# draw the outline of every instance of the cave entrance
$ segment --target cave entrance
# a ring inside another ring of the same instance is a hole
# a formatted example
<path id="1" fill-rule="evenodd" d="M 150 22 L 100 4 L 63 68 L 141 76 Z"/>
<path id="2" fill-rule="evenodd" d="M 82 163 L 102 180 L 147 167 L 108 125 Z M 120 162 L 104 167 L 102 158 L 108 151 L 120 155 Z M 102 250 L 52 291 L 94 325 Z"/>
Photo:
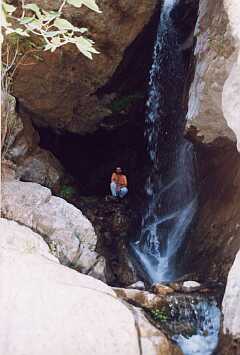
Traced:
<path id="1" fill-rule="evenodd" d="M 65 169 L 67 175 L 71 176 L 73 181 L 77 188 L 80 195 L 87 196 L 95 195 L 102 196 L 109 194 L 109 187 L 111 175 L 116 166 L 121 166 L 128 177 L 130 194 L 136 194 L 142 179 L 143 163 L 145 154 L 143 144 L 143 127 L 131 123 L 112 131 L 100 129 L 95 133 L 82 136 L 78 134 L 66 132 L 58 133 L 48 128 L 38 128 L 40 139 L 41 147 L 51 151 L 59 160 Z"/>

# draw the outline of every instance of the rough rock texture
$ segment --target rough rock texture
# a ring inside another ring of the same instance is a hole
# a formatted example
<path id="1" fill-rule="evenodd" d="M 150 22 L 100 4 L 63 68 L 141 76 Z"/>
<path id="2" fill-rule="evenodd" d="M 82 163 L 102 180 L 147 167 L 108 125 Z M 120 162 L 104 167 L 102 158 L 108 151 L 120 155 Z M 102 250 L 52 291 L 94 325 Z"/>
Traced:
<path id="1" fill-rule="evenodd" d="M 234 132 L 237 138 L 238 145 L 238 149 L 240 152 L 240 121 L 239 117 L 240 111 L 240 24 L 239 20 L 240 14 L 240 4 L 238 0 L 224 0 L 225 9 L 228 15 L 231 30 L 234 40 L 235 47 L 235 51 L 233 57 L 234 63 L 232 67 L 229 75 L 224 85 L 223 89 L 222 102 L 223 112 L 229 126 Z"/>
<path id="2" fill-rule="evenodd" d="M 226 281 L 229 270 L 240 247 L 240 207 L 239 203 L 240 197 L 240 156 L 236 149 L 235 144 L 227 140 L 225 141 L 220 139 L 211 145 L 196 145 L 197 154 L 200 192 L 199 197 L 199 208 L 197 221 L 192 233 L 189 236 L 189 240 L 186 248 L 184 249 L 187 256 L 189 271 L 197 272 L 200 277 L 200 281 L 204 281 L 208 278 L 215 280 Z"/>
<path id="3" fill-rule="evenodd" d="M 1 259 L 1 293 L 0 297 L 1 311 L 1 319 L 4 325 L 0 334 L 0 349 L 6 355 L 44 355 L 56 353 L 60 355 L 73 354 L 97 354 L 101 355 L 110 354 L 118 354 L 135 355 L 139 354 L 138 338 L 133 315 L 121 302 L 116 299 L 111 289 L 101 282 L 80 274 L 75 271 L 58 264 L 57 260 L 49 253 L 47 246 L 41 238 L 26 227 L 19 226 L 17 223 L 0 219 L 1 243 L 0 255 Z"/>
<path id="4" fill-rule="evenodd" d="M 195 33 L 197 41 L 195 51 L 196 70 L 190 93 L 188 116 L 188 125 L 192 125 L 188 132 L 189 136 L 195 145 L 197 154 L 199 186 L 199 210 L 195 228 L 189 239 L 187 250 L 190 268 L 200 273 L 203 280 L 207 277 L 226 281 L 227 275 L 237 252 L 240 247 L 239 229 L 240 211 L 239 201 L 240 197 L 240 158 L 236 148 L 236 136 L 238 137 L 240 110 L 239 104 L 240 100 L 240 75 L 237 75 L 239 50 L 239 27 L 240 5 L 239 1 L 231 0 L 212 1 L 200 0 L 199 18 Z M 228 125 L 235 131 L 233 132 Z"/>
<path id="5" fill-rule="evenodd" d="M 132 312 L 133 311 L 139 332 L 140 338 L 140 342 L 141 350 L 143 355 L 181 355 L 182 351 L 176 346 L 173 346 L 167 339 L 160 330 L 153 326 L 148 320 L 141 309 L 136 307 L 131 307 Z"/>
<path id="6" fill-rule="evenodd" d="M 0 254 L 1 266 L 0 270 L 1 284 L 0 304 L 1 308 L 1 319 L 4 325 L 0 334 L 0 349 L 6 355 L 51 355 L 55 353 L 62 355 L 71 354 L 110 355 L 161 355 L 165 354 L 174 355 L 182 354 L 180 350 L 170 342 L 162 332 L 152 326 L 140 309 L 128 307 L 118 300 L 114 292 L 106 284 L 59 264 L 58 260 L 51 254 L 48 246 L 41 237 L 30 229 L 15 222 L 0 218 Z"/>
<path id="7" fill-rule="evenodd" d="M 22 129 L 22 124 L 20 120 L 19 121 L 15 110 L 16 104 L 16 99 L 12 96 L 7 94 L 6 92 L 2 91 L 1 94 L 1 150 L 2 158 L 5 158 L 5 156 L 7 152 L 10 145 L 11 145 L 19 131 L 20 130 Z"/>
<path id="8" fill-rule="evenodd" d="M 223 331 L 221 335 L 218 354 L 221 355 L 227 354 L 236 355 L 240 353 L 240 321 L 239 317 L 240 309 L 240 278 L 239 274 L 240 262 L 240 252 L 238 252 L 232 267 L 229 273 L 224 297 L 222 305 L 223 317 Z"/>
<path id="9" fill-rule="evenodd" d="M 2 182 L 2 216 L 14 220 L 33 229 L 41 235 L 46 238 L 55 254 L 63 264 L 70 265 L 84 273 L 88 273 L 92 271 L 95 276 L 97 273 L 96 268 L 98 263 L 100 263 L 99 267 L 103 272 L 98 277 L 105 281 L 105 262 L 95 251 L 97 241 L 97 237 L 91 224 L 87 218 L 76 208 L 59 197 L 52 196 L 50 190 L 35 183 L 29 183 L 13 180 Z"/>
<path id="10" fill-rule="evenodd" d="M 167 303 L 165 298 L 155 294 L 147 291 L 143 291 L 135 289 L 128 289 L 113 287 L 115 288 L 113 288 L 118 297 L 124 300 L 134 304 L 145 309 L 160 308 L 166 305 Z"/>
<path id="11" fill-rule="evenodd" d="M 98 95 L 97 90 L 108 83 L 119 64 L 122 60 L 126 49 L 135 39 L 149 21 L 155 9 L 157 0 L 142 0 L 135 2 L 128 0 L 119 1 L 102 1 L 98 3 L 103 13 L 97 14 L 83 7 L 79 9 L 69 6 L 65 7 L 64 16 L 77 26 L 89 27 L 89 35 L 96 43 L 96 47 L 102 54 L 95 55 L 93 61 L 87 59 L 74 48 L 70 47 L 51 53 L 40 54 L 41 60 L 33 56 L 27 55 L 23 65 L 19 67 L 14 80 L 14 95 L 18 98 L 21 108 L 34 114 L 36 122 L 50 126 L 56 129 L 63 128 L 75 132 L 83 133 L 95 131 L 102 119 L 110 113 L 109 104 L 114 97 L 114 93 L 102 95 Z M 47 1 L 37 0 L 36 3 L 46 9 L 55 9 L 56 1 Z"/>
<path id="12" fill-rule="evenodd" d="M 51 152 L 38 148 L 29 156 L 24 159 L 22 163 L 17 167 L 16 176 L 23 181 L 34 182 L 40 184 L 49 188 L 53 190 L 53 191 L 57 191 L 60 187 L 61 182 L 63 178 L 64 172 L 63 168 L 59 162 L 54 156 Z"/>
<path id="13" fill-rule="evenodd" d="M 21 180 L 39 183 L 52 189 L 55 191 L 59 189 L 60 184 L 64 174 L 63 168 L 59 162 L 51 152 L 39 148 L 39 135 L 33 127 L 30 119 L 28 115 L 21 116 L 16 113 L 16 101 L 14 97 L 10 95 L 3 95 L 2 100 L 2 127 L 1 131 L 2 145 L 2 158 L 12 161 L 16 166 L 16 177 Z"/>
<path id="14" fill-rule="evenodd" d="M 240 77 L 237 73 L 238 70 L 237 57 L 239 50 L 239 24 L 240 6 L 238 0 L 214 1 L 200 0 L 199 9 L 199 17 L 195 32 L 196 39 L 195 56 L 196 66 L 194 79 L 190 91 L 190 96 L 188 108 L 188 125 L 192 125 L 197 128 L 199 137 L 203 142 L 208 143 L 212 142 L 219 137 L 226 137 L 234 141 L 236 140 L 234 133 L 228 126 L 232 128 L 237 136 L 239 135 L 239 116 L 240 108 L 238 104 L 240 97 Z"/>
<path id="15" fill-rule="evenodd" d="M 128 244 L 133 230 L 134 232 L 134 225 L 137 217 L 128 200 L 116 201 L 99 197 L 81 197 L 74 201 L 76 206 L 80 208 L 94 226 L 98 238 L 97 247 L 97 251 L 106 258 L 107 266 L 107 280 L 109 284 L 116 285 L 126 286 L 130 285 L 138 280 L 137 274 L 128 250 Z"/>

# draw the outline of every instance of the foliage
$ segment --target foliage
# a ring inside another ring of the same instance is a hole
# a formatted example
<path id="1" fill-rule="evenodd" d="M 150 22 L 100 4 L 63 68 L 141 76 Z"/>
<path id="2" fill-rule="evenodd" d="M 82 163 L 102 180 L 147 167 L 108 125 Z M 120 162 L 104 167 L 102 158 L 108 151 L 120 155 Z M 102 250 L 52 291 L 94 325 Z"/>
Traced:
<path id="1" fill-rule="evenodd" d="M 62 185 L 59 195 L 61 197 L 64 199 L 68 200 L 72 198 L 73 198 L 76 193 L 76 192 L 75 188 L 69 185 Z"/>
<path id="2" fill-rule="evenodd" d="M 154 309 L 150 310 L 150 313 L 154 320 L 158 322 L 165 322 L 169 320 L 169 317 L 166 311 L 161 309 Z"/>
<path id="3" fill-rule="evenodd" d="M 144 97 L 142 94 L 131 94 L 133 95 L 124 96 L 115 99 L 111 104 L 109 108 L 110 108 L 113 113 L 118 113 L 129 108 L 129 106 L 136 102 Z"/>
<path id="4" fill-rule="evenodd" d="M 5 123 L 4 130 L 4 136 L 1 145 L 1 151 L 7 151 L 6 143 L 11 137 L 12 128 L 9 99 L 9 95 L 12 91 L 12 87 L 14 74 L 19 65 L 30 65 L 35 63 L 25 63 L 26 56 L 30 56 L 40 61 L 42 60 L 41 51 L 49 51 L 53 52 L 57 49 L 67 44 L 73 44 L 85 56 L 92 59 L 92 53 L 99 53 L 94 47 L 94 42 L 86 36 L 87 29 L 82 27 L 78 28 L 62 17 L 64 7 L 68 5 L 79 8 L 83 5 L 96 12 L 101 13 L 95 1 L 96 0 L 60 0 L 58 10 L 54 11 L 47 11 L 41 8 L 35 3 L 31 3 L 25 4 L 25 0 L 18 0 L 20 6 L 16 7 L 2 0 L 1 23 L 2 34 L 1 36 L 2 50 L 1 83 L 2 97 L 4 97 L 4 115 L 3 119 Z"/>
<path id="5" fill-rule="evenodd" d="M 67 20 L 62 17 L 63 9 L 67 4 L 78 8 L 84 5 L 96 12 L 101 12 L 96 4 L 95 0 L 63 0 L 57 11 L 47 11 L 40 8 L 37 4 L 33 3 L 25 4 L 23 0 L 21 2 L 21 16 L 14 15 L 17 11 L 16 7 L 5 2 L 2 2 L 2 21 L 3 33 L 5 38 L 13 34 L 19 37 L 40 37 L 43 45 L 43 50 L 49 50 L 52 52 L 58 48 L 70 43 L 74 44 L 82 54 L 91 59 L 92 59 L 92 53 L 99 53 L 93 46 L 94 42 L 90 39 L 89 39 L 82 35 L 88 30 L 84 27 L 80 28 L 76 27 Z"/>

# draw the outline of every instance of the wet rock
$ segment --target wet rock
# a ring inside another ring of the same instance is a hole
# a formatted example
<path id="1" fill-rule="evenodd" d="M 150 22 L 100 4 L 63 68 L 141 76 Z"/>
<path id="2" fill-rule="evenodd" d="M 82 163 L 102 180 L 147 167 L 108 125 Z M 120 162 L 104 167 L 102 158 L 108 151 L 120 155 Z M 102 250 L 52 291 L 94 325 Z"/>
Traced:
<path id="1" fill-rule="evenodd" d="M 4 181 L 2 185 L 2 215 L 7 218 L 15 220 L 31 228 L 36 231 L 46 239 L 61 263 L 77 268 L 81 272 L 89 273 L 93 267 L 96 267 L 98 256 L 96 252 L 97 237 L 93 227 L 89 220 L 77 208 L 58 197 L 52 196 L 51 191 L 41 185 L 13 180 L 14 181 Z M 104 272 L 100 278 L 105 279 Z M 98 273 L 100 267 L 98 265 Z M 97 269 L 94 273 L 97 274 Z"/>
<path id="2" fill-rule="evenodd" d="M 183 281 L 182 290 L 185 292 L 194 292 L 200 290 L 201 286 L 201 284 L 195 281 L 185 281 L 184 283 Z"/>
<path id="3" fill-rule="evenodd" d="M 152 286 L 152 292 L 153 292 L 158 295 L 164 295 L 162 296 L 173 293 L 174 291 L 174 289 L 168 286 L 161 284 L 157 283 Z"/>
<path id="4" fill-rule="evenodd" d="M 137 327 L 139 332 L 141 347 L 141 351 L 142 355 L 181 355 L 182 353 L 180 349 L 170 340 L 167 337 L 163 332 L 152 325 L 146 317 L 143 311 L 139 308 L 135 307 L 130 307 L 134 315 Z"/>
<path id="5" fill-rule="evenodd" d="M 145 290 L 145 285 L 143 281 L 137 281 L 136 283 L 132 284 L 127 287 L 128 289 L 132 289 Z"/>
<path id="6" fill-rule="evenodd" d="M 181 292 L 182 290 L 182 283 L 178 282 L 173 282 L 169 284 L 169 287 L 173 289 L 174 291 Z"/>
<path id="7" fill-rule="evenodd" d="M 134 211 L 127 200 L 119 201 L 97 197 L 86 198 L 84 197 L 80 197 L 73 201 L 75 205 L 79 207 L 92 223 L 95 229 L 98 238 L 97 247 L 97 252 L 104 256 L 106 260 L 107 280 L 109 284 L 114 285 L 128 286 L 138 281 L 137 273 L 128 250 L 128 243 L 133 230 L 134 222 L 137 217 Z"/>
<path id="8" fill-rule="evenodd" d="M 138 306 L 141 307 L 148 309 L 156 308 L 160 308 L 164 306 L 166 306 L 167 303 L 164 297 L 158 296 L 153 293 L 151 293 L 147 291 L 143 291 L 135 289 L 129 289 L 119 288 L 113 287 L 114 292 L 116 293 L 118 297 L 128 302 Z"/>

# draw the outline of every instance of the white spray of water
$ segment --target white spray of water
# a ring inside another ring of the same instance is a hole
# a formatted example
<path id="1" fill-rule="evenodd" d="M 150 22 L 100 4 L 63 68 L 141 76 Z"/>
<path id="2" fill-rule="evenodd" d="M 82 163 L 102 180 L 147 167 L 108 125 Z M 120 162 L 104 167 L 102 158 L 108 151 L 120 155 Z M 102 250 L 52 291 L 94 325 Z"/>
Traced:
<path id="1" fill-rule="evenodd" d="M 131 244 L 136 260 L 151 282 L 170 281 L 176 278 L 178 266 L 177 257 L 179 250 L 194 219 L 197 209 L 197 197 L 194 166 L 194 154 L 192 144 L 183 138 L 181 122 L 182 117 L 175 112 L 182 109 L 178 94 L 178 87 L 183 79 L 177 75 L 181 70 L 181 55 L 176 38 L 177 34 L 172 23 L 171 13 L 179 0 L 165 0 L 161 13 L 157 37 L 154 49 L 153 62 L 150 73 L 149 92 L 147 108 L 145 136 L 147 140 L 149 157 L 152 164 L 145 186 L 147 198 L 147 206 L 142 221 L 141 232 L 138 240 Z M 199 304 L 191 306 L 194 314 L 183 311 L 187 319 L 191 322 L 192 318 L 197 320 L 196 334 L 185 338 L 182 334 L 174 336 L 174 340 L 178 343 L 185 355 L 211 355 L 217 345 L 220 322 L 220 312 L 216 305 L 204 301 Z M 160 171 L 159 167 L 164 159 L 167 160 L 166 171 Z M 174 121 L 179 118 L 180 124 Z"/>
<path id="2" fill-rule="evenodd" d="M 176 144 L 175 152 L 166 158 L 172 160 L 167 177 L 163 183 L 159 176 L 159 166 L 161 157 L 161 146 L 159 151 L 159 142 L 160 136 L 167 133 L 161 131 L 161 113 L 164 109 L 165 101 L 162 85 L 162 75 L 168 65 L 168 73 L 173 73 L 173 83 L 175 79 L 175 72 L 182 70 L 177 67 L 176 59 L 179 62 L 180 53 L 177 48 L 177 44 L 175 39 L 176 33 L 172 23 L 171 12 L 178 0 L 165 0 L 161 13 L 160 23 L 154 49 L 153 62 L 150 73 L 149 90 L 149 95 L 147 103 L 146 128 L 145 133 L 148 144 L 149 157 L 152 162 L 152 169 L 147 180 L 145 187 L 148 200 L 148 205 L 145 211 L 142 222 L 142 230 L 139 240 L 132 245 L 135 254 L 145 272 L 152 282 L 161 281 L 168 281 L 174 278 L 176 265 L 176 255 L 183 242 L 187 231 L 195 215 L 197 203 L 194 174 L 194 155 L 192 145 L 188 142 L 181 138 L 175 138 L 180 141 Z M 173 110 L 175 102 L 173 101 L 171 110 Z"/>

